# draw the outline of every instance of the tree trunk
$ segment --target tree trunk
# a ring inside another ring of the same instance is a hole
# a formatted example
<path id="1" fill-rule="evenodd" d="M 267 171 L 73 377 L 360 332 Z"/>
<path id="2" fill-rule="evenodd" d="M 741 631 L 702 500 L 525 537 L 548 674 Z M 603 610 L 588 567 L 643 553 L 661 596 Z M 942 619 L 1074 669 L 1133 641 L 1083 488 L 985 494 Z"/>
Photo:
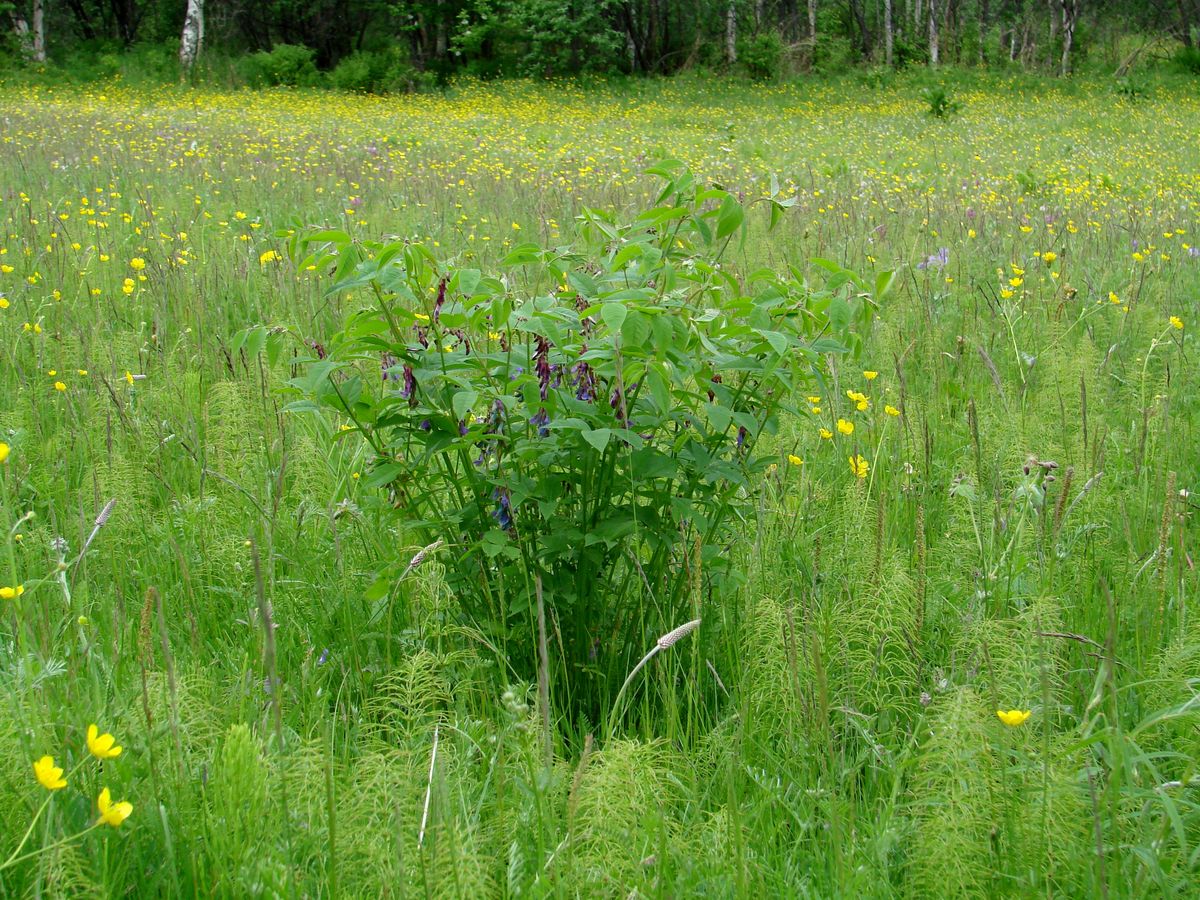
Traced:
<path id="1" fill-rule="evenodd" d="M 893 0 L 884 0 L 884 23 L 885 45 L 885 65 L 890 68 L 894 66 L 894 34 L 893 11 Z"/>
<path id="2" fill-rule="evenodd" d="M 817 38 L 816 23 L 817 0 L 808 0 L 807 5 L 808 31 L 807 64 L 810 69 L 815 60 L 815 51 Z"/>
<path id="3" fill-rule="evenodd" d="M 936 67 L 939 62 L 939 41 L 938 18 L 938 6 L 936 0 L 929 0 L 928 9 L 929 31 L 929 60 L 931 66 Z"/>
<path id="4" fill-rule="evenodd" d="M 180 46 L 180 62 L 185 76 L 190 74 L 202 50 L 204 33 L 204 0 L 187 0 L 187 5 Z"/>
<path id="5" fill-rule="evenodd" d="M 729 0 L 726 15 L 725 53 L 727 62 L 732 65 L 737 62 L 737 28 L 736 5 L 735 0 Z"/>
<path id="6" fill-rule="evenodd" d="M 33 0 L 32 11 L 32 57 L 35 62 L 42 63 L 46 62 L 44 22 L 44 0 Z"/>
<path id="7" fill-rule="evenodd" d="M 985 49 L 989 15 L 990 11 L 989 6 L 989 0 L 980 0 L 978 22 L 978 62 L 981 66 L 986 64 L 987 55 Z"/>
<path id="8" fill-rule="evenodd" d="M 1062 19 L 1063 43 L 1060 72 L 1064 78 L 1071 72 L 1070 58 L 1073 42 L 1073 38 L 1078 16 L 1078 0 L 1060 0 L 1060 6 Z"/>

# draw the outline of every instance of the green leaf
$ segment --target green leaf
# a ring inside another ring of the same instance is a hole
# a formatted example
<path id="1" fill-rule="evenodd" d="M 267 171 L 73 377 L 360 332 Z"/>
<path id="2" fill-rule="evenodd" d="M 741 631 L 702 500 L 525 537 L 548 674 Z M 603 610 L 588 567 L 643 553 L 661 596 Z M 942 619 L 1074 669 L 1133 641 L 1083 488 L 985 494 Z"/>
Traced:
<path id="1" fill-rule="evenodd" d="M 622 342 L 625 347 L 635 349 L 640 348 L 647 340 L 651 331 L 651 324 L 648 316 L 636 310 L 629 314 L 621 330 Z"/>
<path id="2" fill-rule="evenodd" d="M 614 332 L 619 331 L 627 316 L 628 312 L 627 308 L 621 303 L 617 302 L 605 302 L 601 308 L 601 317 L 610 330 Z"/>
<path id="3" fill-rule="evenodd" d="M 454 393 L 452 400 L 452 406 L 455 417 L 459 420 L 465 420 L 468 414 L 474 406 L 478 397 L 477 391 L 471 390 L 465 390 Z"/>
<path id="4" fill-rule="evenodd" d="M 474 269 L 460 269 L 457 274 L 457 288 L 459 292 L 467 296 L 473 295 L 481 279 L 481 274 L 480 270 Z"/>
<path id="5" fill-rule="evenodd" d="M 584 439 L 598 451 L 603 452 L 612 436 L 612 429 L 607 428 L 595 429 L 591 429 L 583 428 L 580 432 Z"/>
<path id="6" fill-rule="evenodd" d="M 718 215 L 716 238 L 719 240 L 731 234 L 741 226 L 744 220 L 744 208 L 731 196 L 726 196 L 720 207 Z"/>
<path id="7" fill-rule="evenodd" d="M 894 286 L 896 275 L 895 271 L 886 271 L 879 273 L 876 277 L 874 295 L 876 299 L 881 299 L 888 295 Z"/>

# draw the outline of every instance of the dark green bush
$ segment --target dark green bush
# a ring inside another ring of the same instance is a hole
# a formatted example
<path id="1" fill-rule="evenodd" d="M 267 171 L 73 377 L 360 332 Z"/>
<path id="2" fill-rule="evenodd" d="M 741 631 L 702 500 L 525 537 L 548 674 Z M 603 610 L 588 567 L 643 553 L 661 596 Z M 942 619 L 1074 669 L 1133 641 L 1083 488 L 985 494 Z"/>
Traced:
<path id="1" fill-rule="evenodd" d="M 1172 60 L 1173 67 L 1180 73 L 1195 76 L 1200 75 L 1200 47 L 1185 47 L 1179 48 Z"/>
<path id="2" fill-rule="evenodd" d="M 330 84 L 341 90 L 373 93 L 408 92 L 431 88 L 437 81 L 434 73 L 420 71 L 411 65 L 403 48 L 396 46 L 385 50 L 357 52 L 342 60 L 329 75 Z"/>
<path id="3" fill-rule="evenodd" d="M 269 86 L 313 86 L 319 82 L 319 74 L 316 68 L 313 50 L 304 46 L 279 44 L 269 51 L 260 51 L 248 56 L 241 61 L 239 67 L 242 75 L 248 85 L 256 87 Z"/>
<path id="4" fill-rule="evenodd" d="M 740 60 L 748 75 L 755 80 L 777 80 L 781 74 L 784 51 L 784 45 L 779 35 L 773 31 L 764 31 L 742 42 L 738 52 Z"/>

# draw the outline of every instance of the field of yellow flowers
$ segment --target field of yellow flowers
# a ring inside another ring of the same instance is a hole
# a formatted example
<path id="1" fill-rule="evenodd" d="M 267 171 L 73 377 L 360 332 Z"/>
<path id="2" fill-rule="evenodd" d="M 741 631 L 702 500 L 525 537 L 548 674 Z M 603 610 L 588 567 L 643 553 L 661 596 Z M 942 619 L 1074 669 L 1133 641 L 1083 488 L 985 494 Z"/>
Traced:
<path id="1" fill-rule="evenodd" d="M 1200 642 L 1196 480 L 1200 469 L 1200 98 L 1194 83 L 1162 81 L 1135 97 L 1105 82 L 949 75 L 961 112 L 945 120 L 926 115 L 922 75 L 759 86 L 692 79 L 631 83 L 461 83 L 441 94 L 377 97 L 285 90 L 231 93 L 122 85 L 0 87 L 0 896 L 420 896 L 1193 896 L 1200 873 Z M 496 275 L 499 293 L 526 290 L 504 260 L 527 245 L 567 250 L 596 209 L 628 222 L 661 201 L 647 167 L 674 159 L 745 208 L 745 229 L 716 266 L 735 292 L 771 271 L 814 291 L 878 284 L 854 359 L 830 360 L 762 443 L 774 460 L 743 493 L 750 509 L 723 553 L 736 575 L 694 589 L 708 598 L 701 624 L 627 650 L 632 662 L 656 646 L 615 724 L 544 709 L 538 685 L 462 613 L 441 553 L 398 524 L 371 443 L 349 418 L 304 412 L 293 387 L 360 302 L 294 242 L 314 233 L 420 246 L 452 267 Z"/>

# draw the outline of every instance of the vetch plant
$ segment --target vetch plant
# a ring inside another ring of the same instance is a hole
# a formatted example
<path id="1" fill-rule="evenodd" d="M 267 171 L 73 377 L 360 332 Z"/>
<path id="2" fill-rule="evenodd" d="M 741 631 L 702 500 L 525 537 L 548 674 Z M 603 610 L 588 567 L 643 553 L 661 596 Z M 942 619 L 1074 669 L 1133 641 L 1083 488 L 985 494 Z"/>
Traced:
<path id="1" fill-rule="evenodd" d="M 882 275 L 874 287 L 832 262 L 816 260 L 828 279 L 818 290 L 797 271 L 740 273 L 727 258 L 748 236 L 745 208 L 730 191 L 703 185 L 680 163 L 668 161 L 646 170 L 663 182 L 656 206 L 625 222 L 590 208 L 577 218 L 582 241 L 576 246 L 545 248 L 527 242 L 511 249 L 498 276 L 444 262 L 421 244 L 357 242 L 337 230 L 292 235 L 290 249 L 299 271 L 336 269 L 332 292 L 366 294 L 340 331 L 318 344 L 292 388 L 302 395 L 291 410 L 329 410 L 368 444 L 374 461 L 359 483 L 384 491 L 396 515 L 423 545 L 436 545 L 464 617 L 491 638 L 521 676 L 528 677 L 535 665 L 535 579 L 544 587 L 557 705 L 596 717 L 648 635 L 701 615 L 702 596 L 724 589 L 733 575 L 727 550 L 740 512 L 751 505 L 761 472 L 772 461 L 757 448 L 821 377 L 826 355 L 855 351 L 892 274 Z M 371 596 L 382 599 L 407 565 L 397 557 L 380 575 Z M 271 349 L 271 334 L 260 328 L 243 335 L 246 346 Z M 772 227 L 791 203 L 774 193 L 766 202 Z M 705 591 L 691 590 L 697 564 L 703 572 Z"/>

